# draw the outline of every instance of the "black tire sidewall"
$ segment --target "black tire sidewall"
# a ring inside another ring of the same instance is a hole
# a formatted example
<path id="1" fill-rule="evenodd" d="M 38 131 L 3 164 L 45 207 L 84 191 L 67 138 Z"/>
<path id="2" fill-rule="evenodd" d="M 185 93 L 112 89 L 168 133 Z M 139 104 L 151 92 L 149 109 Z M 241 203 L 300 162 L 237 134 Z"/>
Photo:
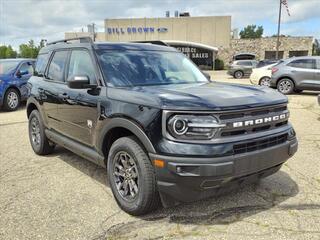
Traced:
<path id="1" fill-rule="evenodd" d="M 46 138 L 44 129 L 45 129 L 40 115 L 38 111 L 37 110 L 33 110 L 30 115 L 29 118 L 29 122 L 28 126 L 29 136 L 30 143 L 35 153 L 40 154 L 42 154 L 43 148 L 44 150 L 45 140 Z M 40 131 L 40 135 L 41 139 L 40 144 L 39 146 L 34 145 L 32 140 L 31 133 L 31 122 L 33 118 L 37 118 L 39 122 Z"/>
<path id="2" fill-rule="evenodd" d="M 9 88 L 6 92 L 4 98 L 4 109 L 8 111 L 14 111 L 18 109 L 20 105 L 20 96 L 19 92 L 15 89 L 13 88 Z M 18 103 L 16 107 L 14 108 L 10 108 L 8 104 L 8 99 L 7 99 L 10 92 L 14 92 L 17 96 L 18 98 Z"/>
<path id="3" fill-rule="evenodd" d="M 116 200 L 119 206 L 125 211 L 131 214 L 135 215 L 139 215 L 143 211 L 142 208 L 147 205 L 147 202 L 151 200 L 150 197 L 152 197 L 147 185 L 151 178 L 155 178 L 155 176 L 150 176 L 145 166 L 145 164 L 151 163 L 147 155 L 139 144 L 136 141 L 134 145 L 133 143 L 134 139 L 126 137 L 117 140 L 112 146 L 109 153 L 107 167 L 108 179 L 111 189 Z M 138 171 L 139 176 L 138 181 L 138 186 L 139 190 L 138 194 L 134 200 L 128 201 L 123 198 L 118 191 L 115 182 L 113 172 L 115 160 L 115 155 L 120 151 L 124 151 L 128 153 L 132 157 L 136 164 Z"/>

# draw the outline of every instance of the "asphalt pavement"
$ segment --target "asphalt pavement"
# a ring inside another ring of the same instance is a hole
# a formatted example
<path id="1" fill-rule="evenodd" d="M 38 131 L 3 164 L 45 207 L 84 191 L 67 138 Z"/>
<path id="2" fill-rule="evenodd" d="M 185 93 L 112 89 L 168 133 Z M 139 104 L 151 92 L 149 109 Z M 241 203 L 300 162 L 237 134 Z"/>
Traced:
<path id="1" fill-rule="evenodd" d="M 107 182 L 106 170 L 60 147 L 51 155 L 43 157 L 34 154 L 29 143 L 27 131 L 27 120 L 24 105 L 16 112 L 0 112 L 0 239 L 108 239 L 271 239 L 320 239 L 320 107 L 317 102 L 317 92 L 302 92 L 304 93 L 289 96 L 289 108 L 291 115 L 291 121 L 296 130 L 299 142 L 299 150 L 277 173 L 254 184 L 242 187 L 225 195 L 167 209 L 162 208 L 151 214 L 141 217 L 133 217 L 120 210 L 115 201 Z M 248 79 L 234 80 L 223 71 L 212 73 L 212 78 L 221 81 L 249 84 Z"/>

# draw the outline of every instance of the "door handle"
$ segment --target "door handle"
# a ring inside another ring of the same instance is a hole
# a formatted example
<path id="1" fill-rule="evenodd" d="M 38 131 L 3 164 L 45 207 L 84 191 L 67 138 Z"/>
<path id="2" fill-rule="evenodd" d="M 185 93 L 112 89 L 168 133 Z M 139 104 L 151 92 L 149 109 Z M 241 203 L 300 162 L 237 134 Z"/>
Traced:
<path id="1" fill-rule="evenodd" d="M 295 70 L 290 71 L 293 73 L 294 73 L 298 72 Z"/>

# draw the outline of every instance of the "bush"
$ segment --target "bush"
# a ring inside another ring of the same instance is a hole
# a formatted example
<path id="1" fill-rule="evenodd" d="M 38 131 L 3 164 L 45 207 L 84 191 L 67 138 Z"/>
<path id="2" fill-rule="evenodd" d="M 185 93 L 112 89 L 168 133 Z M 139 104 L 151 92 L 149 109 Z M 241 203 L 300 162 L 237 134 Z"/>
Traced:
<path id="1" fill-rule="evenodd" d="M 213 69 L 218 70 L 224 70 L 224 64 L 223 60 L 222 60 L 218 58 L 216 59 L 215 60 L 215 68 Z"/>

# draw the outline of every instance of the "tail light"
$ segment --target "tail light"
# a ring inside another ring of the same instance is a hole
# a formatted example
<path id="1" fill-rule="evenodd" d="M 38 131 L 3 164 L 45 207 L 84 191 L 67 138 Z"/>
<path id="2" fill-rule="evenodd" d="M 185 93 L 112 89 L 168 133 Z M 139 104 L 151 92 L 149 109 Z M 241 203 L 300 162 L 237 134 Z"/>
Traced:
<path id="1" fill-rule="evenodd" d="M 279 69 L 275 67 L 274 66 L 271 70 L 272 75 L 273 74 L 276 73 Z"/>

